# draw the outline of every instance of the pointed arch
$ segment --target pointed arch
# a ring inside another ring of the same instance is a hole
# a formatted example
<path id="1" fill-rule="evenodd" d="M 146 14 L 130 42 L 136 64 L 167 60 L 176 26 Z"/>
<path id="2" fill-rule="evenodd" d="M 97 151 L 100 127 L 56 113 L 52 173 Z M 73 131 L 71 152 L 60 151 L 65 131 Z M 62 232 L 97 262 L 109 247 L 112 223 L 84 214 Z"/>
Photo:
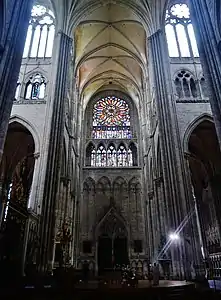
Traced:
<path id="1" fill-rule="evenodd" d="M 106 167 L 107 163 L 107 154 L 105 146 L 103 143 L 99 143 L 96 151 L 96 166 L 99 167 Z"/>
<path id="2" fill-rule="evenodd" d="M 129 189 L 136 189 L 141 187 L 140 180 L 136 177 L 132 177 L 134 178 L 131 178 L 128 184 L 129 185 Z"/>
<path id="3" fill-rule="evenodd" d="M 86 152 L 86 160 L 85 165 L 88 166 L 96 166 L 96 154 L 95 145 L 91 142 L 87 145 Z"/>
<path id="4" fill-rule="evenodd" d="M 115 178 L 113 182 L 113 186 L 117 184 L 121 186 L 121 185 L 126 184 L 127 186 L 127 182 L 126 179 L 120 176 L 119 176 Z"/>
<path id="5" fill-rule="evenodd" d="M 46 91 L 47 81 L 44 75 L 41 74 L 41 72 L 33 72 L 32 75 L 29 75 L 28 79 L 25 85 L 24 98 L 26 100 L 43 100 L 45 97 Z"/>
<path id="6" fill-rule="evenodd" d="M 196 79 L 194 75 L 191 71 L 181 68 L 183 69 L 181 69 L 175 73 L 174 78 L 175 91 L 178 98 L 195 98 L 198 96 L 197 83 Z"/>
<path id="7" fill-rule="evenodd" d="M 202 114 L 198 117 L 193 120 L 188 126 L 185 132 L 183 140 L 183 148 L 185 153 L 188 153 L 189 151 L 188 149 L 189 139 L 191 135 L 191 134 L 194 130 L 201 122 L 205 121 L 209 121 L 213 123 L 214 123 L 214 121 L 212 115 L 205 113 L 203 114 Z"/>
<path id="8" fill-rule="evenodd" d="M 114 207 L 111 207 L 108 211 L 99 221 L 96 227 L 95 226 L 95 231 L 94 233 L 96 241 L 100 235 L 105 234 L 113 234 L 113 231 L 118 231 L 118 234 L 120 229 L 123 229 L 122 233 L 126 236 L 124 237 L 128 237 L 128 233 L 127 229 L 126 222 L 122 216 L 118 213 Z"/>
<path id="9" fill-rule="evenodd" d="M 35 153 L 40 153 L 40 139 L 36 129 L 35 128 L 31 123 L 24 118 L 15 114 L 16 115 L 12 115 L 9 121 L 9 124 L 16 122 L 22 125 L 28 129 L 32 135 L 34 140 L 35 148 Z"/>
<path id="10" fill-rule="evenodd" d="M 117 163 L 118 167 L 123 167 L 128 166 L 128 160 L 127 149 L 124 143 L 122 141 L 118 147 L 117 152 Z"/>
<path id="11" fill-rule="evenodd" d="M 107 150 L 107 166 L 112 167 L 116 167 L 117 165 L 117 153 L 116 148 L 113 142 L 112 142 L 108 145 Z"/>
<path id="12" fill-rule="evenodd" d="M 54 40 L 55 30 L 55 18 L 54 14 L 49 6 L 49 2 L 48 5 L 36 4 L 33 5 L 27 33 L 23 54 L 23 58 L 49 58 L 52 56 L 52 52 Z"/>
<path id="13" fill-rule="evenodd" d="M 91 191 L 93 189 L 94 191 L 95 187 L 95 182 L 93 178 L 89 177 L 87 177 L 84 182 L 84 183 Z"/>
<path id="14" fill-rule="evenodd" d="M 111 182 L 109 178 L 105 176 L 102 176 L 97 182 L 97 184 L 101 184 L 105 187 L 111 188 Z"/>
<path id="15" fill-rule="evenodd" d="M 128 153 L 128 160 L 129 166 L 138 166 L 138 158 L 137 147 L 135 143 L 133 142 L 131 142 L 129 146 Z"/>
<path id="16" fill-rule="evenodd" d="M 168 1 L 167 6 L 165 13 L 165 31 L 167 40 L 169 55 L 171 57 L 199 57 L 198 49 L 195 36 L 188 5 L 187 1 L 175 1 L 171 0 L 173 1 Z"/>

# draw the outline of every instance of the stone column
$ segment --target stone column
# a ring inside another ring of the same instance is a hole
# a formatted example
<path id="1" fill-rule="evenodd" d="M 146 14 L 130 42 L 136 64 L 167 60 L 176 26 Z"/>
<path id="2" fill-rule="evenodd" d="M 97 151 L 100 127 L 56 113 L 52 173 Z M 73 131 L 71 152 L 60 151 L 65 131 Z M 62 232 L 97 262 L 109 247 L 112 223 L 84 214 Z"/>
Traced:
<path id="1" fill-rule="evenodd" d="M 2 21 L 3 30 L 0 29 L 0 40 L 1 44 L 0 51 L 0 162 L 2 157 L 7 130 L 15 93 L 19 71 L 20 69 L 26 34 L 33 0 L 0 0 L 4 2 L 1 7 L 0 15 L 4 13 L 4 17 Z"/>
<path id="2" fill-rule="evenodd" d="M 184 171 L 184 160 L 181 141 L 180 142 L 178 125 L 175 102 L 172 91 L 172 85 L 170 75 L 169 62 L 168 57 L 167 46 L 165 38 L 165 34 L 161 31 L 158 31 L 149 37 L 150 59 L 152 63 L 150 67 L 150 75 L 153 79 L 157 108 L 158 112 L 160 148 L 162 161 L 162 168 L 165 191 L 165 205 L 167 208 L 167 220 L 168 230 L 175 231 L 191 211 L 192 204 L 190 202 L 187 191 L 187 183 Z M 174 254 L 174 261 L 173 261 L 175 272 L 181 276 L 185 275 L 187 278 L 189 272 L 187 265 L 188 258 L 186 255 L 185 243 L 180 243 L 180 247 L 176 247 Z M 184 239 L 184 233 L 187 228 L 187 221 L 180 232 L 181 239 Z M 184 267 L 184 275 L 183 272 L 183 265 Z"/>
<path id="3" fill-rule="evenodd" d="M 67 91 L 67 81 L 68 69 L 70 62 L 71 49 L 72 39 L 62 32 L 59 32 L 56 38 L 56 51 L 54 59 L 54 65 L 56 68 L 54 82 L 54 90 L 52 96 L 52 107 L 51 126 L 49 139 L 48 156 L 46 171 L 44 191 L 42 210 L 42 221 L 40 233 L 40 267 L 42 271 L 50 270 L 53 257 L 53 246 L 55 219 L 55 211 L 57 191 L 59 184 L 61 152 L 63 139 L 64 125 L 65 120 L 64 115 L 65 98 Z"/>
<path id="4" fill-rule="evenodd" d="M 39 161 L 40 153 L 38 152 L 39 153 L 34 153 L 35 162 L 33 175 L 31 189 L 28 204 L 28 209 L 37 213 L 38 208 L 37 207 L 38 205 L 35 200 L 36 200 L 36 196 L 38 185 L 39 167 Z"/>
<path id="5" fill-rule="evenodd" d="M 215 20 L 212 20 L 209 12 L 209 8 L 205 0 L 191 0 L 189 4 L 191 12 L 191 16 L 193 23 L 200 55 L 200 58 L 204 73 L 205 77 L 209 84 L 208 85 L 210 102 L 215 122 L 216 128 L 217 133 L 220 146 L 221 146 L 221 54 L 218 47 L 218 43 L 214 29 L 213 24 Z"/>

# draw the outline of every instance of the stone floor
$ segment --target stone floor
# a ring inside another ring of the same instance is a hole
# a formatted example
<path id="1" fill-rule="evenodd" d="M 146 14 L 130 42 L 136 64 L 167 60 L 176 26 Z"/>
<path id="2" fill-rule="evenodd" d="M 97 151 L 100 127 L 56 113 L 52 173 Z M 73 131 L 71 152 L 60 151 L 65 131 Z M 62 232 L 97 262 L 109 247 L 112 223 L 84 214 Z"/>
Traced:
<path id="1" fill-rule="evenodd" d="M 172 288 L 179 287 L 183 287 L 191 285 L 193 285 L 193 283 L 184 281 L 180 281 L 164 280 L 160 280 L 159 285 L 160 286 L 151 286 L 148 280 L 139 280 L 138 283 L 137 288 L 141 289 L 152 288 L 167 288 L 174 287 Z M 97 281 L 90 281 L 87 283 L 79 282 L 75 287 L 75 288 L 86 289 L 97 289 L 100 287 L 100 283 Z M 118 288 L 122 288 L 122 286 L 121 284 L 115 281 L 113 282 L 105 282 L 104 285 L 105 285 L 109 288 L 113 289 Z"/>

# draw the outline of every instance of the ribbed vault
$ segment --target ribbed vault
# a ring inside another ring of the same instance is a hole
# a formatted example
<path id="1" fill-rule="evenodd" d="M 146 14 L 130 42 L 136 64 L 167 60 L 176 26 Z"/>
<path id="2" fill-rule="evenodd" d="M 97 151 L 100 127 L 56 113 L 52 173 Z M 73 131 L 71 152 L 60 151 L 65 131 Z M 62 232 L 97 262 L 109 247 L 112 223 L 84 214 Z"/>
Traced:
<path id="1" fill-rule="evenodd" d="M 62 7 L 59 0 L 52 0 L 54 6 L 59 13 L 58 23 L 61 28 L 74 38 L 75 60 L 75 73 L 81 98 L 85 107 L 91 96 L 100 90 L 111 88 L 118 89 L 129 94 L 134 99 L 140 99 L 142 93 L 143 79 L 147 77 L 147 68 L 148 64 L 147 57 L 147 37 L 163 26 L 162 23 L 166 0 L 152 1 L 154 0 L 98 0 L 69 0 L 63 1 Z"/>
<path id="2" fill-rule="evenodd" d="M 80 92 L 83 97 L 88 99 L 101 88 L 114 85 L 127 92 L 132 95 L 138 95 L 142 85 L 142 79 L 145 75 L 146 65 L 146 50 L 145 46 L 146 40 L 145 31 L 137 16 L 133 12 L 130 8 L 124 7 L 118 4 L 108 3 L 107 4 L 97 8 L 91 14 L 86 16 L 74 31 L 76 51 L 76 71 Z"/>

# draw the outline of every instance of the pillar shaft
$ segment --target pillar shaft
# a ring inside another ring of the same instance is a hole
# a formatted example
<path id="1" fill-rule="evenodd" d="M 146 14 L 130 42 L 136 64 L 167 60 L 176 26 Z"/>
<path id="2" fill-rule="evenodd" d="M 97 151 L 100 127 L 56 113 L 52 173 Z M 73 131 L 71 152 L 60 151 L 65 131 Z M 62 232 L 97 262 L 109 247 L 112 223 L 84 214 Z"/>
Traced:
<path id="1" fill-rule="evenodd" d="M 218 41 L 216 40 L 216 36 L 213 25 L 214 21 L 211 18 L 207 4 L 208 1 L 204 0 L 191 0 L 190 5 L 191 15 L 197 40 L 200 56 L 200 58 L 206 80 L 209 82 L 208 86 L 209 92 L 210 102 L 215 122 L 216 128 L 217 133 L 220 146 L 221 146 L 221 54 L 218 47 Z"/>
<path id="2" fill-rule="evenodd" d="M 56 50 L 55 61 L 56 68 L 54 87 L 52 109 L 51 126 L 49 140 L 48 155 L 44 191 L 42 212 L 42 216 L 40 250 L 40 264 L 41 270 L 45 271 L 50 268 L 53 257 L 53 245 L 55 221 L 55 211 L 57 191 L 59 185 L 61 152 L 63 140 L 64 124 L 65 120 L 64 115 L 64 111 L 65 99 L 67 91 L 67 81 L 68 69 L 70 62 L 70 56 L 72 40 L 68 36 L 61 32 L 59 32 L 57 38 L 57 44 L 58 46 Z"/>
<path id="3" fill-rule="evenodd" d="M 0 51 L 0 162 L 2 157 L 7 130 L 12 107 L 17 83 L 18 76 L 21 64 L 22 57 L 28 24 L 30 16 L 31 9 L 33 1 L 31 0 L 10 0 L 6 1 L 3 1 L 3 5 L 0 8 L 4 11 L 0 11 L 0 14 L 4 15 L 2 19 L 3 26 L 3 30 L 0 29 L 0 40 L 1 44 Z"/>
<path id="4" fill-rule="evenodd" d="M 151 53 L 152 71 L 151 75 L 153 78 L 155 95 L 155 99 L 158 111 L 160 148 L 162 161 L 162 169 L 165 191 L 165 204 L 167 211 L 167 228 L 170 230 L 176 230 L 191 211 L 191 207 L 193 204 L 188 194 L 188 186 L 184 170 L 184 160 L 181 142 L 179 136 L 178 122 L 176 112 L 176 105 L 173 97 L 172 90 L 169 65 L 168 54 L 165 50 L 167 48 L 164 32 L 158 31 L 149 37 L 149 45 Z M 186 256 L 186 246 L 184 240 L 185 232 L 189 226 L 187 221 L 181 230 L 180 234 L 182 241 L 179 247 L 174 248 L 174 258 L 173 265 L 175 274 L 189 276 L 187 264 L 188 259 Z"/>

